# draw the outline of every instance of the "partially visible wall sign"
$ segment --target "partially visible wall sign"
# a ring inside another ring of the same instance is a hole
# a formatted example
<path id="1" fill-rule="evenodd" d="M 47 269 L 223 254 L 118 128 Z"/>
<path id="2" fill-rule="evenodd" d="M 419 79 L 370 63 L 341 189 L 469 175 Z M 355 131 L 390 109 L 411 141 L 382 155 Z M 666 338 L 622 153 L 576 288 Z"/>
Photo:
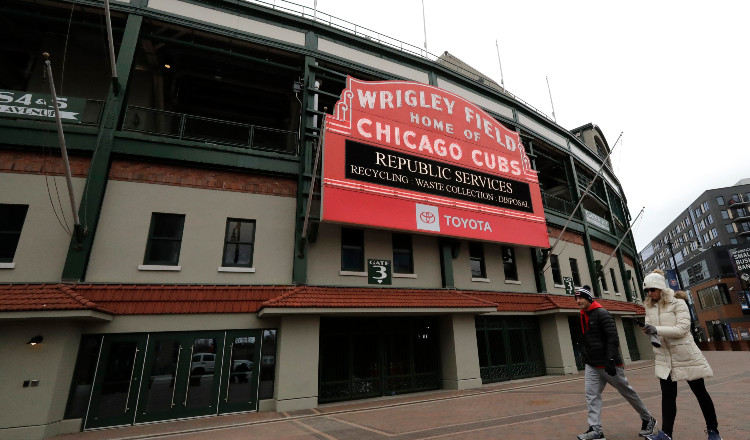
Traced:
<path id="1" fill-rule="evenodd" d="M 52 97 L 46 94 L 7 90 L 0 89 L 0 117 L 11 117 L 53 121 L 55 118 L 55 114 Z M 84 109 L 86 104 L 86 100 L 81 98 L 57 97 L 60 112 L 60 116 L 63 122 L 74 123 L 80 123 L 80 116 Z"/>

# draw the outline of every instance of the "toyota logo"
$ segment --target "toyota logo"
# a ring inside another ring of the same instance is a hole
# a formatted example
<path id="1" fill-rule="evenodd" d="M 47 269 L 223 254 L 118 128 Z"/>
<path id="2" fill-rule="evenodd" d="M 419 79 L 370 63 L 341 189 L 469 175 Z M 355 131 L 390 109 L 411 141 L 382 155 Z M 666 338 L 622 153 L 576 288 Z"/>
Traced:
<path id="1" fill-rule="evenodd" d="M 422 212 L 419 214 L 420 220 L 424 223 L 431 224 L 435 222 L 436 221 L 436 217 L 433 213 L 424 211 L 426 212 Z"/>

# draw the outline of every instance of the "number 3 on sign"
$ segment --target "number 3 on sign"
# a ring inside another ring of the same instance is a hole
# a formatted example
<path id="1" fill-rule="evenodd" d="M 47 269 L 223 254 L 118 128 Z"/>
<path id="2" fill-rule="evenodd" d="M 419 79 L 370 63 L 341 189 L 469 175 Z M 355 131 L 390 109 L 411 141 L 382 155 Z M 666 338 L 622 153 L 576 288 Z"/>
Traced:
<path id="1" fill-rule="evenodd" d="M 390 260 L 368 260 L 368 283 L 370 284 L 391 285 L 391 264 Z"/>

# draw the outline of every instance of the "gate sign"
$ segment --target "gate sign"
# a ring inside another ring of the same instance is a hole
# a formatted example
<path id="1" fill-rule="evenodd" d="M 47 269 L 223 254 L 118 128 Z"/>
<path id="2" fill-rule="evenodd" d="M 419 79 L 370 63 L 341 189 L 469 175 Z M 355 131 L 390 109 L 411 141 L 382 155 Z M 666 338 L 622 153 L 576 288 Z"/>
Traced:
<path id="1" fill-rule="evenodd" d="M 563 283 L 565 288 L 566 294 L 574 295 L 575 294 L 575 290 L 573 280 L 571 277 L 563 277 Z"/>
<path id="2" fill-rule="evenodd" d="M 361 81 L 348 76 L 347 85 L 335 107 L 333 115 L 327 115 L 324 137 L 322 220 L 406 231 L 547 248 L 549 243 L 537 174 L 531 167 L 518 133 L 509 130 L 474 104 L 450 92 L 421 83 L 401 81 Z"/>
<path id="3" fill-rule="evenodd" d="M 391 261 L 389 260 L 368 259 L 368 284 L 391 285 L 392 283 Z"/>
<path id="4" fill-rule="evenodd" d="M 55 114 L 53 100 L 51 95 L 45 94 L 0 89 L 0 116 L 45 120 L 55 120 Z M 61 118 L 63 122 L 80 123 L 80 115 L 83 111 L 86 104 L 86 100 L 81 98 L 63 97 L 58 96 L 57 100 Z"/>

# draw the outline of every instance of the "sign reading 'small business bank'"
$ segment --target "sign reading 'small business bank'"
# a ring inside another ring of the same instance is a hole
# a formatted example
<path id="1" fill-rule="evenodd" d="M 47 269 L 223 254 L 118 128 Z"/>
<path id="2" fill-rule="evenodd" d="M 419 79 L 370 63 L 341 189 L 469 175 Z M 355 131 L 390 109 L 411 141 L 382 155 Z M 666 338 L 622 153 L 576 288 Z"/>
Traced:
<path id="1" fill-rule="evenodd" d="M 473 104 L 447 91 L 421 83 L 398 81 L 367 82 L 348 77 L 346 87 L 332 114 L 327 116 L 324 136 L 322 220 L 326 221 L 547 248 L 549 244 L 537 175 L 531 167 L 518 133 L 511 131 Z"/>

